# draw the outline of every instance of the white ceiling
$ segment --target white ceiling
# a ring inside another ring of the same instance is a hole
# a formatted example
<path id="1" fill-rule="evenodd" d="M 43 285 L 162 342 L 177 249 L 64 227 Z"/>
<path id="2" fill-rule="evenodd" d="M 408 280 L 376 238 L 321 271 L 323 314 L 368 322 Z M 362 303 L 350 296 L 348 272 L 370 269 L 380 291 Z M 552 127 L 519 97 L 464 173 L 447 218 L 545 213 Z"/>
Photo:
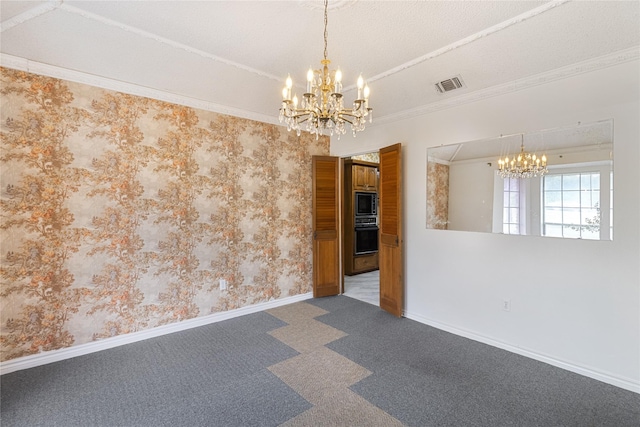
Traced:
<path id="1" fill-rule="evenodd" d="M 323 2 L 318 0 L 268 1 L 0 1 L 1 37 L 0 41 L 3 63 L 25 59 L 31 63 L 52 66 L 178 95 L 239 111 L 245 116 L 276 122 L 284 78 L 290 73 L 301 94 L 308 66 L 319 67 L 323 52 Z M 395 120 L 416 112 L 445 107 L 456 100 L 474 100 L 473 94 L 491 94 L 494 89 L 509 86 L 515 89 L 561 68 L 560 77 L 583 71 L 585 61 L 608 66 L 601 58 L 622 52 L 627 57 L 637 58 L 640 44 L 640 1 L 403 1 L 330 0 L 328 23 L 328 58 L 343 71 L 347 102 L 353 99 L 353 87 L 359 72 L 368 80 L 375 120 Z M 460 75 L 466 86 L 449 94 L 438 94 L 433 85 L 437 81 Z"/>

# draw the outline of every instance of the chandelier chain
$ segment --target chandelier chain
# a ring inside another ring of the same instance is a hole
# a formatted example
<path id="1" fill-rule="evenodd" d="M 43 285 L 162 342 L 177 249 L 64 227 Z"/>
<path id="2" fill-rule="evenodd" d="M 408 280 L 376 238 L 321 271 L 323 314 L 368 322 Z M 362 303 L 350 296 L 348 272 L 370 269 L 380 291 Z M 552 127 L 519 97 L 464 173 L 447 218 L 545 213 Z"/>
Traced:
<path id="1" fill-rule="evenodd" d="M 326 60 L 328 55 L 327 50 L 328 28 L 327 30 L 328 24 L 328 0 L 325 0 L 324 17 L 324 59 Z"/>

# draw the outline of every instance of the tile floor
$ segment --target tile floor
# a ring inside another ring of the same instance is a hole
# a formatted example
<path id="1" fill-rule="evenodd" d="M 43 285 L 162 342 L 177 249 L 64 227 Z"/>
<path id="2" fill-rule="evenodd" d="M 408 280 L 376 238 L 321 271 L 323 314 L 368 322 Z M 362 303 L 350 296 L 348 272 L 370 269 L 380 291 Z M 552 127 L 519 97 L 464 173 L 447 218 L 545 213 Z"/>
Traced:
<path id="1" fill-rule="evenodd" d="M 379 270 L 374 271 L 351 276 L 345 276 L 344 281 L 344 295 L 365 302 L 378 306 L 379 306 Z"/>

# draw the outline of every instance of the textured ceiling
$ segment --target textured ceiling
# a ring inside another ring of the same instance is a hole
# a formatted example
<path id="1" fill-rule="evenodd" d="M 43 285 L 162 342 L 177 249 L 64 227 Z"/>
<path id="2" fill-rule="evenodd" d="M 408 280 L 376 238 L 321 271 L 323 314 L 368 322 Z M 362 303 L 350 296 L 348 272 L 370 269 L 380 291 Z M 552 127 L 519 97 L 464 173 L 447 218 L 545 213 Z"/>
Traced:
<path id="1" fill-rule="evenodd" d="M 0 42 L 3 64 L 25 60 L 162 91 L 225 107 L 246 116 L 276 122 L 283 81 L 289 72 L 301 93 L 308 66 L 318 67 L 323 53 L 323 2 L 319 1 L 4 1 L 0 2 L 1 37 Z M 621 52 L 628 58 L 637 58 L 640 44 L 640 1 L 496 1 L 385 1 L 331 0 L 328 22 L 328 55 L 333 67 L 342 69 L 346 89 L 352 89 L 359 72 L 369 81 L 376 120 L 401 118 L 412 112 L 444 107 L 450 102 L 515 82 Z M 452 93 L 440 94 L 433 88 L 436 82 L 460 74 L 466 86 Z M 346 100 L 353 99 L 352 91 L 347 91 Z"/>

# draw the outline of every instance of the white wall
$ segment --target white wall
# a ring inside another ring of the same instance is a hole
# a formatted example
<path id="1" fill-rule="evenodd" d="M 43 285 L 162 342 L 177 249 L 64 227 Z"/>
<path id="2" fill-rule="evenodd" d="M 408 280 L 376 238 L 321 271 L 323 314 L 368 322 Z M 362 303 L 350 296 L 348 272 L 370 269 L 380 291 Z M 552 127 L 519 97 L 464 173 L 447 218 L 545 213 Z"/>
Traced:
<path id="1" fill-rule="evenodd" d="M 403 144 L 405 284 L 406 289 L 405 312 L 408 317 L 567 368 L 640 393 L 640 131 L 639 127 L 640 65 L 636 60 L 572 77 L 385 125 L 372 126 L 355 139 L 332 140 L 331 153 L 340 156 L 369 151 L 398 142 Z M 427 147 L 493 137 L 502 134 L 527 132 L 614 118 L 614 170 L 615 176 L 614 241 L 585 241 L 425 229 L 426 155 Z M 511 312 L 502 311 L 503 299 L 511 300 Z M 517 272 L 534 270 L 538 273 L 519 277 Z M 373 94 L 371 99 L 374 109 L 376 101 Z"/>

